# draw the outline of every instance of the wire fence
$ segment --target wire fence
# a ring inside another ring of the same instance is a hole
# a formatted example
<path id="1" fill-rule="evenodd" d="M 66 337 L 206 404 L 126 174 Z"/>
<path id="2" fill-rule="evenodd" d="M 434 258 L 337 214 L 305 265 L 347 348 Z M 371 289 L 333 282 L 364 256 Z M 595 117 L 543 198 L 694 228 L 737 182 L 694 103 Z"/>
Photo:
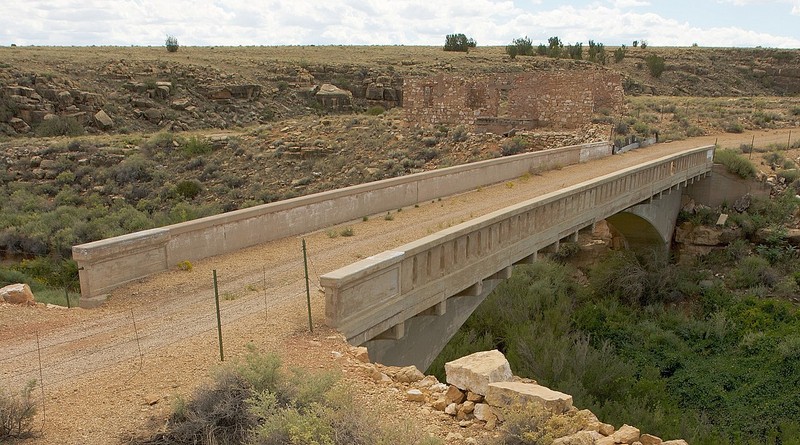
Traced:
<path id="1" fill-rule="evenodd" d="M 122 382 L 130 381 L 141 371 L 148 357 L 186 339 L 209 334 L 217 329 L 217 313 L 215 308 L 212 276 L 208 275 L 207 290 L 204 284 L 198 298 L 187 300 L 185 295 L 164 298 L 156 310 L 127 309 L 103 314 L 100 320 L 84 323 L 77 329 L 73 326 L 53 331 L 46 334 L 34 331 L 4 347 L 0 355 L 0 389 L 11 393 L 35 379 L 42 390 L 40 403 L 44 413 L 46 392 L 80 378 L 122 366 L 129 371 L 119 376 Z M 306 295 L 306 277 L 301 258 L 291 258 L 281 264 L 279 277 L 275 278 L 266 264 L 261 267 L 261 273 L 252 274 L 253 268 L 248 269 L 250 274 L 227 281 L 224 275 L 219 275 L 219 311 L 222 329 L 244 318 L 263 312 L 265 325 L 270 321 L 270 309 L 281 303 L 293 301 Z M 319 270 L 309 250 L 308 261 L 308 279 L 312 286 L 319 282 Z"/>

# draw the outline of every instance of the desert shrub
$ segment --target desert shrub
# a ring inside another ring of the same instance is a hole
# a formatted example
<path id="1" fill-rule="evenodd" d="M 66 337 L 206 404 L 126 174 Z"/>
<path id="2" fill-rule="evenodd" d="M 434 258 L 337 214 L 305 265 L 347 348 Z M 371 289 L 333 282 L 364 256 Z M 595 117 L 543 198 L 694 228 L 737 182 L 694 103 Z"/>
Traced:
<path id="1" fill-rule="evenodd" d="M 112 177 L 117 184 L 124 185 L 139 182 L 149 182 L 153 177 L 155 167 L 154 163 L 138 155 L 132 155 L 121 162 L 110 170 Z"/>
<path id="2" fill-rule="evenodd" d="M 179 46 L 178 41 L 176 37 L 171 35 L 167 35 L 165 42 L 165 46 L 168 52 L 177 52 L 179 48 Z"/>
<path id="3" fill-rule="evenodd" d="M 30 436 L 32 430 L 34 417 L 37 409 L 32 397 L 32 393 L 36 386 L 36 381 L 32 380 L 17 394 L 8 394 L 0 387 L 0 439 L 17 438 L 22 438 Z"/>
<path id="4" fill-rule="evenodd" d="M 748 256 L 741 261 L 736 268 L 730 273 L 730 284 L 733 289 L 746 289 L 758 286 L 763 286 L 772 287 L 778 282 L 778 276 L 776 272 L 770 265 L 768 260 L 759 256 Z"/>
<path id="5" fill-rule="evenodd" d="M 202 186 L 199 181 L 195 180 L 185 180 L 177 183 L 175 190 L 177 194 L 186 199 L 192 199 L 196 197 L 202 190 Z"/>
<path id="6" fill-rule="evenodd" d="M 559 250 L 553 254 L 552 257 L 553 260 L 559 262 L 564 262 L 578 254 L 580 251 L 580 247 L 578 243 L 574 242 L 563 242 L 559 244 Z"/>
<path id="7" fill-rule="evenodd" d="M 723 124 L 723 127 L 724 131 L 731 133 L 743 133 L 744 129 L 743 125 L 737 122 L 734 122 L 730 121 L 732 122 L 727 122 Z"/>
<path id="8" fill-rule="evenodd" d="M 366 114 L 372 116 L 377 116 L 383 114 L 385 111 L 384 107 L 377 105 L 379 106 L 374 106 L 367 109 Z"/>
<path id="9" fill-rule="evenodd" d="M 526 144 L 523 138 L 519 137 L 515 137 L 510 139 L 505 140 L 501 145 L 501 156 L 508 156 L 518 154 L 523 152 L 526 148 Z"/>
<path id="10" fill-rule="evenodd" d="M 354 229 L 350 226 L 348 226 L 340 230 L 339 234 L 344 237 L 350 237 L 355 235 Z"/>
<path id="11" fill-rule="evenodd" d="M 780 170 L 777 174 L 778 177 L 783 179 L 787 183 L 791 183 L 799 179 L 800 179 L 800 170 L 796 168 L 792 169 Z"/>
<path id="12" fill-rule="evenodd" d="M 582 60 L 582 42 L 577 42 L 573 45 L 567 45 L 567 53 L 570 59 L 577 60 Z"/>
<path id="13" fill-rule="evenodd" d="M 53 118 L 45 120 L 36 127 L 35 134 L 40 137 L 67 136 L 76 136 L 83 135 L 85 132 L 84 128 L 73 118 L 62 116 L 57 116 Z"/>
<path id="14" fill-rule="evenodd" d="M 623 252 L 613 252 L 605 257 L 603 261 L 599 262 L 590 271 L 591 284 L 596 293 L 612 297 L 627 304 L 642 306 L 654 303 L 671 302 L 679 300 L 682 296 L 681 290 L 677 285 L 678 270 L 675 265 L 669 264 L 666 258 L 656 252 L 644 252 L 637 254 L 630 251 Z"/>
<path id="15" fill-rule="evenodd" d="M 645 58 L 645 62 L 652 77 L 656 78 L 660 77 L 665 69 L 665 60 L 661 57 L 654 54 L 650 54 Z M 644 41 L 642 44 L 644 48 Z"/>
<path id="16" fill-rule="evenodd" d="M 172 133 L 167 131 L 162 131 L 151 136 L 144 142 L 142 146 L 143 150 L 147 153 L 151 153 L 155 149 L 161 149 L 168 150 L 173 147 L 173 143 L 177 140 L 176 136 Z"/>
<path id="17" fill-rule="evenodd" d="M 188 157 L 192 157 L 207 154 L 213 152 L 213 146 L 207 139 L 193 136 L 186 140 L 182 147 L 182 153 Z"/>
<path id="18" fill-rule="evenodd" d="M 464 126 L 459 125 L 459 126 L 455 128 L 451 134 L 451 140 L 454 142 L 461 142 L 465 141 L 469 138 L 469 134 Z"/>
<path id="19" fill-rule="evenodd" d="M 554 36 L 548 38 L 548 42 L 547 53 L 551 58 L 557 58 L 561 57 L 562 51 L 564 46 L 559 37 Z"/>
<path id="20" fill-rule="evenodd" d="M 468 52 L 469 48 L 473 48 L 476 47 L 476 42 L 472 39 L 461 33 L 456 34 L 449 34 L 446 36 L 444 48 L 445 51 Z"/>
<path id="21" fill-rule="evenodd" d="M 724 149 L 715 151 L 714 162 L 725 165 L 728 171 L 739 176 L 744 179 L 756 177 L 756 170 L 752 163 L 748 160 L 731 150 Z"/>
<path id="22" fill-rule="evenodd" d="M 526 36 L 522 38 L 517 38 L 513 40 L 511 44 L 506 46 L 506 52 L 513 60 L 517 55 L 528 56 L 533 56 L 533 46 L 531 40 Z"/>
<path id="23" fill-rule="evenodd" d="M 626 53 L 626 49 L 625 45 L 621 45 L 621 46 L 617 48 L 614 52 L 614 59 L 615 63 L 619 63 L 623 60 L 624 60 Z"/>

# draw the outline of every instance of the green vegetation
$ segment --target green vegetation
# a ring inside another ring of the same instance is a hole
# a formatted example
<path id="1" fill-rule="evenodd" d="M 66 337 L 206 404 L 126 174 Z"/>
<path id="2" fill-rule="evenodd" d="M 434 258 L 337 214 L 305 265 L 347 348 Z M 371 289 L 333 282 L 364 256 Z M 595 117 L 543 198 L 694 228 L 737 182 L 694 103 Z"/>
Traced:
<path id="1" fill-rule="evenodd" d="M 56 117 L 42 121 L 35 129 L 36 136 L 43 137 L 66 136 L 76 136 L 83 135 L 85 132 L 84 128 L 73 118 L 62 116 L 54 116 Z"/>
<path id="2" fill-rule="evenodd" d="M 650 54 L 645 58 L 645 62 L 652 77 L 657 78 L 661 76 L 665 69 L 665 58 L 661 57 L 654 54 Z M 642 41 L 642 48 L 645 48 L 645 43 Z"/>
<path id="3" fill-rule="evenodd" d="M 714 162 L 725 165 L 728 171 L 739 176 L 744 179 L 756 177 L 756 170 L 752 163 L 732 150 L 723 149 L 715 151 Z"/>
<path id="4" fill-rule="evenodd" d="M 8 394 L 0 387 L 0 439 L 19 438 L 30 437 L 33 426 L 33 422 L 36 411 L 36 406 L 31 395 L 37 385 L 35 380 L 31 380 L 18 394 Z"/>
<path id="5" fill-rule="evenodd" d="M 378 116 L 382 114 L 386 111 L 384 107 L 383 107 L 379 105 L 377 106 L 373 106 L 367 109 L 366 114 L 372 116 Z"/>
<path id="6" fill-rule="evenodd" d="M 626 55 L 626 46 L 624 45 L 619 46 L 614 52 L 614 59 L 615 63 L 619 63 L 623 61 Z"/>
<path id="7" fill-rule="evenodd" d="M 198 389 L 190 400 L 179 399 L 173 409 L 166 431 L 147 438 L 135 438 L 129 443 L 142 445 L 206 443 L 268 445 L 310 445 L 390 444 L 435 445 L 441 442 L 406 424 L 394 425 L 383 417 L 379 407 L 371 406 L 367 409 L 353 400 L 351 391 L 337 374 L 329 372 L 311 373 L 298 369 L 282 372 L 279 358 L 273 354 L 260 354 L 251 347 L 244 360 L 220 369 L 216 374 L 211 385 Z"/>
<path id="8" fill-rule="evenodd" d="M 531 40 L 527 37 L 514 39 L 511 44 L 506 46 L 506 52 L 513 60 L 517 55 L 526 56 L 533 56 L 533 46 Z"/>
<path id="9" fill-rule="evenodd" d="M 457 34 L 448 34 L 446 37 L 444 48 L 445 51 L 468 52 L 469 48 L 473 48 L 477 46 L 476 41 L 471 38 L 467 38 L 467 36 L 461 33 Z"/>
<path id="10" fill-rule="evenodd" d="M 165 46 L 168 52 L 177 52 L 179 48 L 179 46 L 178 41 L 176 37 L 171 35 L 167 35 L 165 42 Z"/>

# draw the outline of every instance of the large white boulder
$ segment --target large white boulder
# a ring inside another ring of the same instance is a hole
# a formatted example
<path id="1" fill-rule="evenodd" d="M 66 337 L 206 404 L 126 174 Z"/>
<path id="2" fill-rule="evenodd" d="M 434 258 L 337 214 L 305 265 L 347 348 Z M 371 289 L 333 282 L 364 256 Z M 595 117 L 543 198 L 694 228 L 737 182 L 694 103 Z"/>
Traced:
<path id="1" fill-rule="evenodd" d="M 513 377 L 508 361 L 502 353 L 497 350 L 492 350 L 475 353 L 458 359 L 445 364 L 446 379 L 448 383 L 466 391 L 471 391 L 478 394 L 486 395 L 489 383 L 511 381 Z"/>
<path id="2" fill-rule="evenodd" d="M 28 305 L 35 305 L 35 299 L 30 287 L 26 284 L 19 283 L 17 284 L 13 284 L 0 288 L 0 300 L 13 304 Z"/>

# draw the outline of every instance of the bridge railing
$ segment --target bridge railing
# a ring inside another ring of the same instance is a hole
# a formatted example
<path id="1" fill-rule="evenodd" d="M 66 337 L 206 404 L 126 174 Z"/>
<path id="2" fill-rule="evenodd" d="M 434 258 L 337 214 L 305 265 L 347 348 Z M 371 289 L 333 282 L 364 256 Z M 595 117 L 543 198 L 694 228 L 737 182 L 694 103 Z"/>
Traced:
<path id="1" fill-rule="evenodd" d="M 672 155 L 541 196 L 466 222 L 355 263 L 322 276 L 320 282 L 325 289 L 327 323 L 341 331 L 352 343 L 359 344 L 369 340 L 412 317 L 444 302 L 449 298 L 584 227 L 653 197 L 666 190 L 704 175 L 711 170 L 714 146 L 706 146 Z"/>
<path id="2" fill-rule="evenodd" d="M 571 146 L 499 158 L 372 182 L 235 211 L 186 222 L 79 245 L 73 247 L 73 257 L 80 267 L 81 301 L 82 305 L 126 282 L 168 269 L 185 260 L 193 261 L 234 251 L 285 237 L 301 234 L 375 214 L 466 191 L 518 177 L 525 173 L 574 164 L 611 155 L 611 146 L 605 142 Z"/>

